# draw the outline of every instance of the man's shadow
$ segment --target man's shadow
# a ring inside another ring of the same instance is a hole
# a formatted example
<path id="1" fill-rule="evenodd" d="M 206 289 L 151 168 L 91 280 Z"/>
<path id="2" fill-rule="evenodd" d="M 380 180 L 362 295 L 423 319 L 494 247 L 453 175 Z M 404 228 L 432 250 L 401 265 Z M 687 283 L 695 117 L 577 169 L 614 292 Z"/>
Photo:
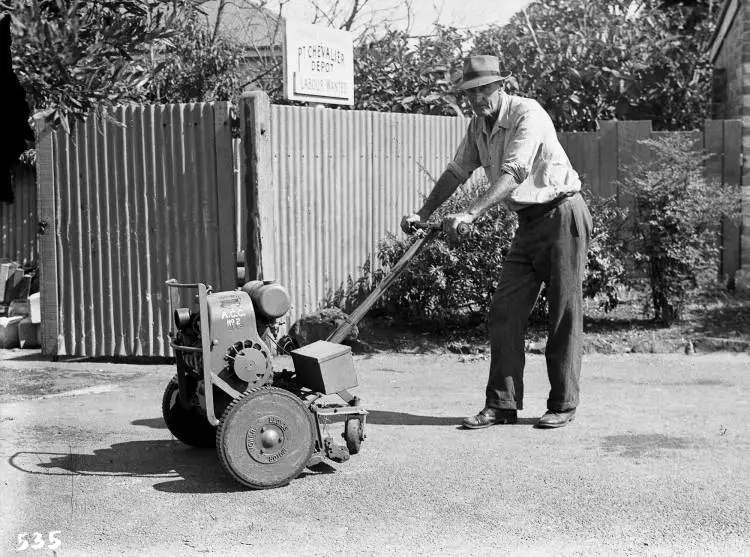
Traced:
<path id="1" fill-rule="evenodd" d="M 440 426 L 456 426 L 463 429 L 462 423 L 463 417 L 428 416 L 401 412 L 369 410 L 366 419 L 366 424 L 379 425 Z M 132 421 L 131 424 L 160 429 L 165 429 L 166 427 L 162 418 L 153 418 Z M 519 418 L 515 425 L 535 425 L 539 418 Z M 342 421 L 346 418 L 343 415 L 339 417 L 328 417 L 331 423 Z"/>
<path id="2" fill-rule="evenodd" d="M 429 416 L 398 412 L 369 410 L 366 420 L 368 424 L 387 425 L 405 425 L 428 426 L 455 426 L 460 429 L 466 429 L 462 426 L 462 422 L 465 416 L 457 417 L 451 417 Z M 533 425 L 537 423 L 538 418 L 519 418 L 515 425 Z"/>

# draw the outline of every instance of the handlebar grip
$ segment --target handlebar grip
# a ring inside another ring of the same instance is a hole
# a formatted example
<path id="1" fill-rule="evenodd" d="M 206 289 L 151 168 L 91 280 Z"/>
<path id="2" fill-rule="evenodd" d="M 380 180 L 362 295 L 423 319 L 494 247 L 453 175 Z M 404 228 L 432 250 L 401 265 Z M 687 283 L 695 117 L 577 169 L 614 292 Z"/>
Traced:
<path id="1" fill-rule="evenodd" d="M 433 230 L 442 230 L 442 223 L 438 222 L 416 222 L 411 224 L 414 229 Z"/>
<path id="2" fill-rule="evenodd" d="M 412 224 L 413 228 L 417 229 L 432 230 L 442 230 L 443 226 L 442 222 L 418 222 Z M 464 236 L 469 235 L 472 229 L 471 225 L 467 223 L 460 223 L 457 228 L 457 232 L 459 236 Z"/>

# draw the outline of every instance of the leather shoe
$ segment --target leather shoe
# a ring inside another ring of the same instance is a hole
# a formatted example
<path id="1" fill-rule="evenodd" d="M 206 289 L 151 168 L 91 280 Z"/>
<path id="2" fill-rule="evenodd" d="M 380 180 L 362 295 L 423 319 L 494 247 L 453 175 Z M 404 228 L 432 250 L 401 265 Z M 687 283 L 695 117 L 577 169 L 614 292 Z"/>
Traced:
<path id="1" fill-rule="evenodd" d="M 536 424 L 538 428 L 557 428 L 565 426 L 571 422 L 572 422 L 575 416 L 576 409 L 572 409 L 567 411 L 555 411 L 549 410 L 540 418 Z"/>
<path id="2" fill-rule="evenodd" d="M 462 423 L 465 428 L 472 429 L 478 429 L 487 427 L 498 424 L 512 424 L 517 422 L 517 410 L 505 409 L 485 408 L 474 416 L 465 418 Z"/>

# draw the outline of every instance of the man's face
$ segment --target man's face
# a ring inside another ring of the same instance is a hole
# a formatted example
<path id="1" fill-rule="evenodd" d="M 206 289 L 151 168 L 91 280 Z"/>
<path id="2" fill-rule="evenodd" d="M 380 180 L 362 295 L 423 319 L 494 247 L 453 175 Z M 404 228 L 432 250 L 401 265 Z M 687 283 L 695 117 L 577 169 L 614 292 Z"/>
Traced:
<path id="1" fill-rule="evenodd" d="M 499 82 L 494 82 L 489 84 L 474 88 L 468 89 L 465 92 L 472 109 L 477 116 L 486 117 L 491 115 L 499 110 L 501 95 Z"/>

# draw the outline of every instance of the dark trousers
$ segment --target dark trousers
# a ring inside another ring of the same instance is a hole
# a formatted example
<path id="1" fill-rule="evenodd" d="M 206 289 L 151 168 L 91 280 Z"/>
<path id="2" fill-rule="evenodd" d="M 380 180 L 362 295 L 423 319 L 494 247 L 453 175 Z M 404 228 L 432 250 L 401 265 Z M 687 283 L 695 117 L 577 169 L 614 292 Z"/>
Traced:
<path id="1" fill-rule="evenodd" d="M 519 225 L 504 265 L 499 284 L 492 299 L 489 327 L 491 350 L 490 372 L 486 392 L 486 406 L 491 408 L 522 409 L 524 392 L 523 377 L 525 361 L 525 334 L 529 317 L 541 289 L 542 283 L 546 283 L 549 306 L 548 337 L 545 355 L 550 386 L 547 408 L 553 411 L 562 411 L 576 408 L 579 402 L 579 381 L 582 355 L 583 309 L 582 285 L 592 225 L 591 216 L 581 194 L 575 194 L 548 210 L 531 210 L 531 215 L 523 216 L 528 210 L 519 212 Z"/>

